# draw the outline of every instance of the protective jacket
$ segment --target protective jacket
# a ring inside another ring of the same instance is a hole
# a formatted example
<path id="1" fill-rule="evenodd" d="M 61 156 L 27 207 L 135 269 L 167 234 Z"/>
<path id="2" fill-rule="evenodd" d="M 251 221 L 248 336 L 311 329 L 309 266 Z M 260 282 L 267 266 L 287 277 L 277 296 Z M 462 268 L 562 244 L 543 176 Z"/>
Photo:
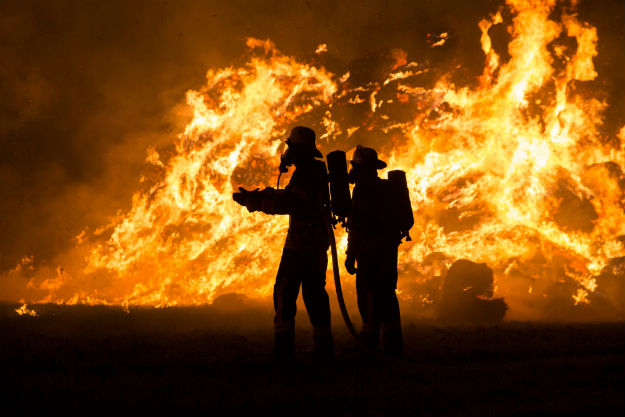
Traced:
<path id="1" fill-rule="evenodd" d="M 309 163 L 297 166 L 287 186 L 283 189 L 267 188 L 260 192 L 260 210 L 268 214 L 289 214 L 289 227 L 284 247 L 289 249 L 310 250 L 327 250 L 329 246 L 329 240 L 325 218 L 329 205 L 328 175 L 325 165 L 322 161 L 312 159 Z"/>
<path id="2" fill-rule="evenodd" d="M 390 249 L 396 251 L 400 241 L 400 236 L 394 225 L 393 219 L 389 218 L 392 212 L 389 205 L 394 197 L 389 181 L 376 177 L 368 181 L 361 181 L 356 184 L 353 190 L 352 203 L 352 211 L 348 221 L 348 241 L 347 254 L 357 256 L 362 253 L 385 251 Z"/>

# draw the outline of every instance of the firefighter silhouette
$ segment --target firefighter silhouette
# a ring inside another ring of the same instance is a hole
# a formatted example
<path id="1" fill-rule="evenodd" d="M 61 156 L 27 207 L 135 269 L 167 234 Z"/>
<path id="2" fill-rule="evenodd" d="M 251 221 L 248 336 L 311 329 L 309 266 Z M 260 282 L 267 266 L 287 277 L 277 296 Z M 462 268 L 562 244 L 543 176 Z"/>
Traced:
<path id="1" fill-rule="evenodd" d="M 334 353 L 334 347 L 330 324 L 330 311 L 328 294 L 325 289 L 325 281 L 328 257 L 329 237 L 326 221 L 329 208 L 328 176 L 325 163 L 317 159 L 323 157 L 315 145 L 315 132 L 308 127 L 298 126 L 292 129 L 286 142 L 287 148 L 281 158 L 280 172 L 286 172 L 288 166 L 295 165 L 295 170 L 287 186 L 283 189 L 266 188 L 260 191 L 249 191 L 241 187 L 239 192 L 233 194 L 233 199 L 251 212 L 260 211 L 272 215 L 289 215 L 289 226 L 275 282 L 273 296 L 275 313 L 274 324 L 274 357 L 279 360 L 288 360 L 294 357 L 294 329 L 296 310 L 296 302 L 301 285 L 305 305 L 313 328 L 313 350 L 316 357 L 321 360 L 332 360 Z"/>
<path id="2" fill-rule="evenodd" d="M 356 274 L 357 304 L 363 323 L 361 335 L 362 342 L 377 350 L 381 331 L 384 352 L 393 356 L 401 356 L 403 343 L 398 300 L 396 295 L 397 275 L 398 246 L 405 235 L 409 240 L 408 231 L 413 224 L 413 220 L 404 171 L 390 171 L 388 181 L 379 177 L 377 171 L 386 167 L 386 163 L 378 159 L 377 152 L 371 148 L 363 147 L 359 145 L 354 152 L 349 174 L 350 182 L 355 183 L 352 198 L 352 208 L 348 221 L 348 241 L 345 266 L 349 274 Z"/>

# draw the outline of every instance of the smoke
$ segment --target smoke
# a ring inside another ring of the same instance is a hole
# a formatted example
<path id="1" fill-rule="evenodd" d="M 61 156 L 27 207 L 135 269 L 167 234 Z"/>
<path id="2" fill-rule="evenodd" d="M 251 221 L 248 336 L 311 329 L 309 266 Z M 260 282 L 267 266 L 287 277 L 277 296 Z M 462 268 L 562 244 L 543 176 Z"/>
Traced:
<path id="1" fill-rule="evenodd" d="M 411 23 L 398 21 L 396 29 L 391 27 L 393 12 L 373 3 L 365 3 L 354 9 L 349 2 L 253 2 L 170 2 L 16 1 L 2 3 L 0 17 L 3 63 L 0 67 L 0 136 L 1 229 L 0 270 L 12 268 L 25 255 L 34 255 L 36 265 L 48 262 L 72 244 L 71 239 L 86 227 L 98 227 L 119 209 L 128 209 L 132 191 L 138 189 L 147 147 L 171 143 L 185 122 L 184 111 L 176 106 L 184 102 L 184 92 L 202 83 L 207 69 L 228 66 L 240 60 L 245 50 L 244 37 L 251 36 L 274 39 L 286 53 L 310 54 L 319 42 L 329 42 L 340 60 L 347 61 L 368 51 L 389 45 L 406 46 L 410 37 L 422 38 L 427 17 L 415 7 Z"/>
<path id="2" fill-rule="evenodd" d="M 308 61 L 315 60 L 314 49 L 323 42 L 329 46 L 323 64 L 337 75 L 349 70 L 353 78 L 374 78 L 403 51 L 408 61 L 427 62 L 433 80 L 452 67 L 461 66 L 454 81 L 461 85 L 470 85 L 482 71 L 484 55 L 480 49 L 478 20 L 499 8 L 500 2 L 418 2 L 336 1 L 204 2 L 92 2 L 88 1 L 36 2 L 3 2 L 0 8 L 0 34 L 3 63 L 0 67 L 0 211 L 0 236 L 0 270 L 7 272 L 18 264 L 54 275 L 58 264 L 68 265 L 78 260 L 66 258 L 76 236 L 84 229 L 94 230 L 107 223 L 110 217 L 131 207 L 131 194 L 142 186 L 141 177 L 151 175 L 145 163 L 147 148 L 167 149 L 190 117 L 183 104 L 185 91 L 203 85 L 205 70 L 239 64 L 245 54 L 245 37 L 271 38 L 284 53 Z M 604 92 L 608 104 L 602 134 L 609 140 L 616 140 L 616 131 L 625 124 L 625 97 L 624 10 L 621 1 L 604 2 L 600 7 L 588 0 L 580 3 L 580 16 L 598 28 L 599 54 L 595 61 L 598 74 L 597 89 Z M 428 34 L 449 33 L 449 39 L 442 48 L 430 48 Z M 505 60 L 506 33 L 492 33 L 494 46 Z M 352 140 L 370 144 L 376 139 L 355 134 Z M 347 114 L 345 118 L 358 122 L 358 114 Z M 560 213 L 563 223 L 568 222 L 568 213 Z"/>

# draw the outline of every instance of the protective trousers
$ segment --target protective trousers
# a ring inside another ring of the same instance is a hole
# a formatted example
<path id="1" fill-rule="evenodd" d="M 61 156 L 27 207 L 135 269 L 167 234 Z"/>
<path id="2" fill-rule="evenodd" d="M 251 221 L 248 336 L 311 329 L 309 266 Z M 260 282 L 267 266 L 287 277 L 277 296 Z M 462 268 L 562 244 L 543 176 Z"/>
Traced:
<path id="1" fill-rule="evenodd" d="M 273 296 L 275 312 L 274 325 L 275 334 L 274 345 L 274 355 L 279 359 L 292 357 L 294 353 L 294 329 L 296 310 L 296 302 L 301 284 L 304 303 L 313 327 L 314 353 L 320 359 L 332 359 L 334 350 L 330 324 L 330 311 L 328 294 L 325 289 L 325 281 L 327 265 L 327 254 L 325 250 L 307 250 L 284 248 L 276 279 Z"/>
<path id="2" fill-rule="evenodd" d="M 378 348 L 381 329 L 384 352 L 397 357 L 401 355 L 403 344 L 399 305 L 395 290 L 397 281 L 397 250 L 393 247 L 389 249 L 362 253 L 357 256 L 357 272 L 356 283 L 358 308 L 363 321 L 362 336 L 363 342 L 373 348 Z"/>

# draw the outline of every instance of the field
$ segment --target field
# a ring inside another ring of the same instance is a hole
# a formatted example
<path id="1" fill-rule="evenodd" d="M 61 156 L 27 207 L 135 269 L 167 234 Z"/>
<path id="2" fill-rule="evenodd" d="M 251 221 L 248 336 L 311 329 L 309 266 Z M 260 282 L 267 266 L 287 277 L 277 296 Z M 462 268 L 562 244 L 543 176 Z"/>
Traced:
<path id="1" fill-rule="evenodd" d="M 338 316 L 333 317 L 337 356 L 335 367 L 317 367 L 308 350 L 312 338 L 305 313 L 298 311 L 297 362 L 291 369 L 271 363 L 272 317 L 270 309 L 261 305 L 232 310 L 211 306 L 190 308 L 132 309 L 128 313 L 119 308 L 37 305 L 38 317 L 17 316 L 14 305 L 0 305 L 0 353 L 2 374 L 1 397 L 3 409 L 14 409 L 20 415 L 134 415 L 191 414 L 214 415 L 436 415 L 453 416 L 476 415 L 621 415 L 625 408 L 625 323 L 547 323 L 507 322 L 493 326 L 445 326 L 432 322 L 404 319 L 405 361 L 394 361 L 359 349 L 345 330 Z"/>

